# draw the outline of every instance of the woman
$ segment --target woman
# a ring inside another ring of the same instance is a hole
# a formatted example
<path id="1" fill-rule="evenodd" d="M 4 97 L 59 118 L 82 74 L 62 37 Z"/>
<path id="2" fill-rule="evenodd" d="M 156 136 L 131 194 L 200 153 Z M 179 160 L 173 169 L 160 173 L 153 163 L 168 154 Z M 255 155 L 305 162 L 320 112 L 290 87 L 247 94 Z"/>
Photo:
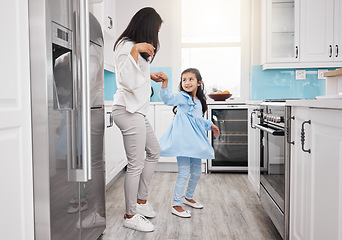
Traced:
<path id="1" fill-rule="evenodd" d="M 160 149 L 158 141 L 146 116 L 150 103 L 151 79 L 156 82 L 160 82 L 164 73 L 150 73 L 150 64 L 153 60 L 159 48 L 158 34 L 163 20 L 153 8 L 147 7 L 140 10 L 134 15 L 126 29 L 117 40 L 114 46 L 115 58 L 116 78 L 118 89 L 114 96 L 114 103 L 113 110 L 115 123 L 121 130 L 123 137 L 124 145 L 128 162 L 126 176 L 124 185 L 125 193 L 126 213 L 124 217 L 124 226 L 133 229 L 146 232 L 155 230 L 153 224 L 144 217 L 154 218 L 156 214 L 151 205 L 147 200 L 148 192 L 148 187 L 153 175 L 155 167 L 160 155 Z"/>

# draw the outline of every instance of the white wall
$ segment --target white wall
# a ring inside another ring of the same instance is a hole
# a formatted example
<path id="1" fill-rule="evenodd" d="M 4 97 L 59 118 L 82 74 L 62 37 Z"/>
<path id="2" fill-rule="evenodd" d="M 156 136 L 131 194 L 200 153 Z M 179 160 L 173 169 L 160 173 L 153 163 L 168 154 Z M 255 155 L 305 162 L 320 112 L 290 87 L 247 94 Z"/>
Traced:
<path id="1" fill-rule="evenodd" d="M 261 0 L 252 0 L 251 2 L 252 6 L 251 23 L 251 65 L 261 65 L 261 14 Z"/>
<path id="2" fill-rule="evenodd" d="M 181 53 L 180 48 L 181 38 L 181 23 L 180 0 L 115 0 L 115 19 L 114 23 L 115 31 L 118 36 L 122 33 L 135 13 L 140 9 L 144 7 L 153 7 L 160 15 L 163 21 L 159 36 L 160 44 L 160 49 L 155 58 L 151 66 L 152 67 L 172 67 L 172 79 L 178 79 L 181 71 Z M 177 89 L 178 84 L 178 80 L 173 80 L 173 89 Z"/>

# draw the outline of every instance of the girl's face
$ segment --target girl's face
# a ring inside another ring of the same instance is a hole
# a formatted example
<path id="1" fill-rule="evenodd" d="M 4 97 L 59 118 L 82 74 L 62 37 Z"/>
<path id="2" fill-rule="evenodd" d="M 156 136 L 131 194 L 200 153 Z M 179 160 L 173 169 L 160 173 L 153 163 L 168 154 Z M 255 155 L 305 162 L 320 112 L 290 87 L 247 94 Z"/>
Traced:
<path id="1" fill-rule="evenodd" d="M 184 91 L 189 92 L 192 97 L 196 97 L 196 94 L 198 86 L 200 86 L 200 82 L 198 82 L 198 81 L 195 74 L 191 72 L 187 72 L 183 74 L 181 78 L 181 84 Z"/>

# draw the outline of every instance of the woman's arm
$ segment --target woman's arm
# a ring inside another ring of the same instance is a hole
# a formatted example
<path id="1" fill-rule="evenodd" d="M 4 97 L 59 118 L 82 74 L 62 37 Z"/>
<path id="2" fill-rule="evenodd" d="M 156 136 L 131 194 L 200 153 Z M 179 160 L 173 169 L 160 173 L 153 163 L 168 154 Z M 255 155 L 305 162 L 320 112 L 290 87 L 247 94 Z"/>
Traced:
<path id="1" fill-rule="evenodd" d="M 148 53 L 152 58 L 154 54 L 154 49 L 155 49 L 151 44 L 147 43 L 136 43 L 132 48 L 130 53 L 134 59 L 137 64 L 138 62 L 138 57 L 140 52 L 144 52 Z"/>
<path id="2" fill-rule="evenodd" d="M 119 43 L 116 50 L 115 56 L 115 60 L 117 79 L 118 84 L 122 87 L 129 91 L 136 89 L 145 84 L 149 81 L 149 78 L 144 75 L 136 61 L 130 52 L 138 51 L 133 43 L 129 41 L 124 41 Z M 138 52 L 136 56 L 137 58 L 139 53 Z"/>

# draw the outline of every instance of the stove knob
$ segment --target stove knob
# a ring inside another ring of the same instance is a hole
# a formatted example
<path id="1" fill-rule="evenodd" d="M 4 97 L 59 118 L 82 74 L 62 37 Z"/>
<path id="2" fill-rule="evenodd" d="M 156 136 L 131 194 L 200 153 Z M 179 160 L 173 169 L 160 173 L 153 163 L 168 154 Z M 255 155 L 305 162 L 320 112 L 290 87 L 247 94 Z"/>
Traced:
<path id="1" fill-rule="evenodd" d="M 280 123 L 281 121 L 281 117 L 280 116 L 276 116 L 275 119 L 275 121 L 273 122 Z"/>

